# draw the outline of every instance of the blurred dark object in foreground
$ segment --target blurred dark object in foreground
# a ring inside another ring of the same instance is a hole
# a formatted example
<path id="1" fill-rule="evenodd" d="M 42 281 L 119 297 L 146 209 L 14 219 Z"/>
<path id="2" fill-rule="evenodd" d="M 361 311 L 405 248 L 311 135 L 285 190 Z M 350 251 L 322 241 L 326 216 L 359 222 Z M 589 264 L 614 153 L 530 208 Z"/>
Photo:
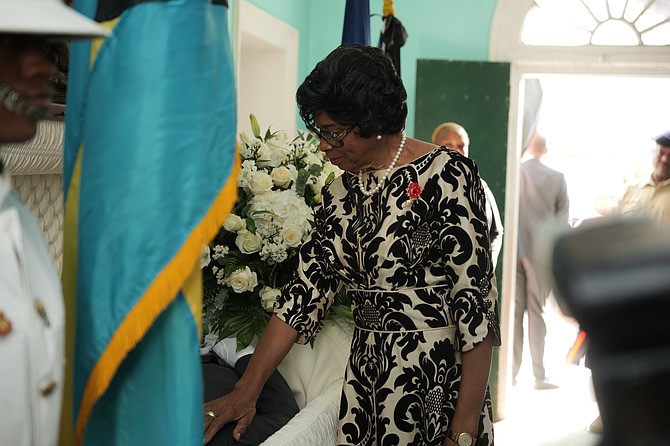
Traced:
<path id="1" fill-rule="evenodd" d="M 589 221 L 581 226 L 557 237 L 553 252 L 553 269 L 557 298 L 563 311 L 574 316 L 589 338 L 589 352 L 594 387 L 604 426 L 602 446 L 659 446 L 670 445 L 670 310 L 670 233 L 649 220 L 640 218 L 630 219 L 606 217 Z"/>

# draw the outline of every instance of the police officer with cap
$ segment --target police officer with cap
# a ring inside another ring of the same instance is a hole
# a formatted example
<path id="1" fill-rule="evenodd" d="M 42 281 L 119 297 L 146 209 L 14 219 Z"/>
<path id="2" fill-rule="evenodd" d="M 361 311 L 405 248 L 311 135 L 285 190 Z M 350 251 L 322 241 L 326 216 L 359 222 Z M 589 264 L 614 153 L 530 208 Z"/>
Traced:
<path id="1" fill-rule="evenodd" d="M 657 143 L 652 153 L 653 172 L 648 180 L 627 188 L 619 203 L 618 210 L 622 215 L 641 214 L 650 217 L 660 224 L 670 226 L 670 131 L 666 131 L 652 139 Z"/>

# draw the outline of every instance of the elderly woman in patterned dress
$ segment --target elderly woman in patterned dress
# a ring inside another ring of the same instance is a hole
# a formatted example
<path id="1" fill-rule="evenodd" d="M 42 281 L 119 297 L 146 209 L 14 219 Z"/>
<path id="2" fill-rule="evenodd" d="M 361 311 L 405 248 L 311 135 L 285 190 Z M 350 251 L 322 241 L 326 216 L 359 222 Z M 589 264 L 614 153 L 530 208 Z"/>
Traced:
<path id="1" fill-rule="evenodd" d="M 299 111 L 308 129 L 320 140 L 320 147 L 345 173 L 322 190 L 323 203 L 315 212 L 315 229 L 301 249 L 299 270 L 292 281 L 284 287 L 274 313 L 245 373 L 231 393 L 204 406 L 216 416 L 205 417 L 206 442 L 226 423 L 236 422 L 233 435 L 240 439 L 255 414 L 255 404 L 265 381 L 296 342 L 305 343 L 314 335 L 341 286 L 351 297 L 355 329 L 341 397 L 338 445 L 493 445 L 492 409 L 487 387 L 493 346 L 500 343 L 495 277 L 492 266 L 482 187 L 475 162 L 453 151 L 407 137 L 403 130 L 407 113 L 406 91 L 389 57 L 376 47 L 340 46 L 316 66 L 296 92 Z"/>

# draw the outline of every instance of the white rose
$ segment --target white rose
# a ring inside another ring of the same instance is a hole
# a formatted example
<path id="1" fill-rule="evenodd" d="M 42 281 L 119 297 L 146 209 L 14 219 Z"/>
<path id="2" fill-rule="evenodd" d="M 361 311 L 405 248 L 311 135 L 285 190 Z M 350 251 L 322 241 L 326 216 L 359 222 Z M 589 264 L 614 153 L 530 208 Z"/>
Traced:
<path id="1" fill-rule="evenodd" d="M 290 166 L 294 169 L 284 166 L 280 166 L 273 169 L 271 173 L 272 180 L 277 187 L 285 188 L 289 186 L 291 182 L 297 180 L 297 171 L 294 166 Z"/>
<path id="2" fill-rule="evenodd" d="M 286 225 L 281 232 L 281 236 L 286 245 L 293 248 L 300 246 L 302 239 L 302 231 L 298 226 L 294 225 Z"/>
<path id="3" fill-rule="evenodd" d="M 273 181 L 271 176 L 267 173 L 263 171 L 255 171 L 251 181 L 248 186 L 250 191 L 253 195 L 261 195 L 268 192 L 272 189 L 273 185 Z"/>
<path id="4" fill-rule="evenodd" d="M 234 271 L 226 280 L 226 284 L 233 289 L 234 292 L 241 293 L 248 291 L 252 291 L 258 284 L 256 273 L 251 271 L 250 267 L 246 266 L 244 268 Z"/>
<path id="5" fill-rule="evenodd" d="M 292 138 L 289 135 L 286 131 L 280 130 L 276 132 L 275 132 L 272 141 L 277 145 L 281 145 L 279 146 L 285 147 L 290 144 Z"/>
<path id="6" fill-rule="evenodd" d="M 334 179 L 341 175 L 343 171 L 341 169 L 329 162 L 325 162 L 322 170 L 319 176 L 313 184 L 312 182 L 309 186 L 315 194 L 315 202 L 321 202 L 321 190 L 325 185 L 328 178 L 332 173 Z"/>
<path id="7" fill-rule="evenodd" d="M 281 154 L 273 147 L 267 143 L 261 143 L 258 150 L 256 160 L 257 165 L 263 167 L 273 167 L 277 166 L 281 164 Z"/>
<path id="8" fill-rule="evenodd" d="M 233 233 L 246 228 L 246 223 L 244 219 L 237 215 L 230 213 L 224 222 L 223 227 L 226 231 Z"/>
<path id="9" fill-rule="evenodd" d="M 265 142 L 272 151 L 271 158 L 271 166 L 276 167 L 284 163 L 288 160 L 291 150 L 289 146 L 288 136 L 284 133 L 278 133 L 273 137 Z"/>
<path id="10" fill-rule="evenodd" d="M 280 290 L 266 286 L 265 286 L 260 290 L 261 305 L 266 311 L 271 312 L 273 311 L 274 305 L 280 295 Z"/>
<path id="11" fill-rule="evenodd" d="M 257 252 L 261 250 L 262 243 L 262 239 L 257 235 L 245 229 L 241 229 L 237 234 L 235 242 L 236 245 L 241 252 L 245 254 L 249 254 Z"/>

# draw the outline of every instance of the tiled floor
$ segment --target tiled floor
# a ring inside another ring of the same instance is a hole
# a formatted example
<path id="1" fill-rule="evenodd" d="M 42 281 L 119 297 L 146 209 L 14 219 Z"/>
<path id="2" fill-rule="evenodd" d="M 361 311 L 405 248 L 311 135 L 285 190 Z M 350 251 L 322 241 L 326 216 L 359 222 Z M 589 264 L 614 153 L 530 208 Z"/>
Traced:
<path id="1" fill-rule="evenodd" d="M 524 360 L 518 379 L 518 384 L 510 389 L 507 405 L 507 418 L 495 423 L 495 436 L 496 446 L 588 446 L 597 445 L 600 436 L 586 431 L 591 422 L 598 416 L 598 409 L 592 389 L 589 368 L 565 363 L 565 356 L 576 336 L 578 329 L 573 321 L 561 315 L 550 301 L 546 315 L 547 329 L 545 360 L 548 375 L 551 381 L 559 385 L 559 389 L 549 390 L 533 390 L 534 381 L 530 368 L 530 358 L 528 350 L 524 352 Z"/>

